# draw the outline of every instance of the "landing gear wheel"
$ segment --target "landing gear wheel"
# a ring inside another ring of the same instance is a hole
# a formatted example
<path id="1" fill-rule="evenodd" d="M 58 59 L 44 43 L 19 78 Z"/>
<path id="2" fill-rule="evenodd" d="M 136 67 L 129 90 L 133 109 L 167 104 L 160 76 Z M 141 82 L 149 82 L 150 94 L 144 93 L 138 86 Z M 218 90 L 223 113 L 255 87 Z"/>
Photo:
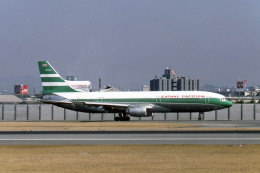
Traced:
<path id="1" fill-rule="evenodd" d="M 199 113 L 198 120 L 201 121 L 202 119 L 203 113 Z"/>
<path id="2" fill-rule="evenodd" d="M 128 116 L 127 116 L 126 112 L 122 112 L 118 113 L 120 115 L 116 117 L 113 119 L 116 121 L 130 121 L 130 117 Z"/>

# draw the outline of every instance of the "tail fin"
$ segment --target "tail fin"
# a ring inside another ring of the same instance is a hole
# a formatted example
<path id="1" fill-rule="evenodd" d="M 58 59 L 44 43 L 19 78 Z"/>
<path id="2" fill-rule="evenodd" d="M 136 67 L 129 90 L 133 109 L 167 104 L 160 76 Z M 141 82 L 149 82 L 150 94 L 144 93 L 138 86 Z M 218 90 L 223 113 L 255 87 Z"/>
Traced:
<path id="1" fill-rule="evenodd" d="M 39 61 L 38 64 L 43 89 L 43 93 L 47 93 L 64 92 L 77 92 L 77 91 L 71 88 L 65 81 L 55 70 L 47 61 Z"/>

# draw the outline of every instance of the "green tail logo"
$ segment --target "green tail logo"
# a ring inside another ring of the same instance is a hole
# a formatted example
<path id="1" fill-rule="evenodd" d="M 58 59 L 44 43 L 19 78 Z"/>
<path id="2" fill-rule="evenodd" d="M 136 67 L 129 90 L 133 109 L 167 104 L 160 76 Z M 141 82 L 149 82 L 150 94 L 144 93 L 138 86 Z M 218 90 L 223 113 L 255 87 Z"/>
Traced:
<path id="1" fill-rule="evenodd" d="M 65 81 L 55 70 L 47 61 L 39 61 L 38 64 L 43 89 L 43 93 L 47 93 L 64 92 L 77 92 L 77 91 L 71 88 Z"/>

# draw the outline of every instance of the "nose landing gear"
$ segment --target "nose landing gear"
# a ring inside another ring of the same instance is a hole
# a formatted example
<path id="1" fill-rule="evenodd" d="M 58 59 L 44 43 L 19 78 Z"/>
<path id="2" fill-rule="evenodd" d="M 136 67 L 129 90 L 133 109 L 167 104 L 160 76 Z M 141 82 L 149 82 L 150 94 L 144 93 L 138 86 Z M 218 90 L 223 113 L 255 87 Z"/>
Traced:
<path id="1" fill-rule="evenodd" d="M 202 117 L 205 118 L 203 117 L 204 113 L 202 112 L 200 112 L 198 116 L 198 119 L 199 121 L 202 120 Z"/>

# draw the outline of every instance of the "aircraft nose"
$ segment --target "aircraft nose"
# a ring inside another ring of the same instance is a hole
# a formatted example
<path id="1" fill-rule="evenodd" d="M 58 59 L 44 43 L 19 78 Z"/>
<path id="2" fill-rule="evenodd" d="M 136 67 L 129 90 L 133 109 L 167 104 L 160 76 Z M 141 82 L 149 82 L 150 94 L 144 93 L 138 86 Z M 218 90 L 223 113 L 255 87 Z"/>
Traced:
<path id="1" fill-rule="evenodd" d="M 232 106 L 233 104 L 233 102 L 228 100 L 226 102 L 225 100 L 225 105 L 223 105 L 227 108 Z"/>

